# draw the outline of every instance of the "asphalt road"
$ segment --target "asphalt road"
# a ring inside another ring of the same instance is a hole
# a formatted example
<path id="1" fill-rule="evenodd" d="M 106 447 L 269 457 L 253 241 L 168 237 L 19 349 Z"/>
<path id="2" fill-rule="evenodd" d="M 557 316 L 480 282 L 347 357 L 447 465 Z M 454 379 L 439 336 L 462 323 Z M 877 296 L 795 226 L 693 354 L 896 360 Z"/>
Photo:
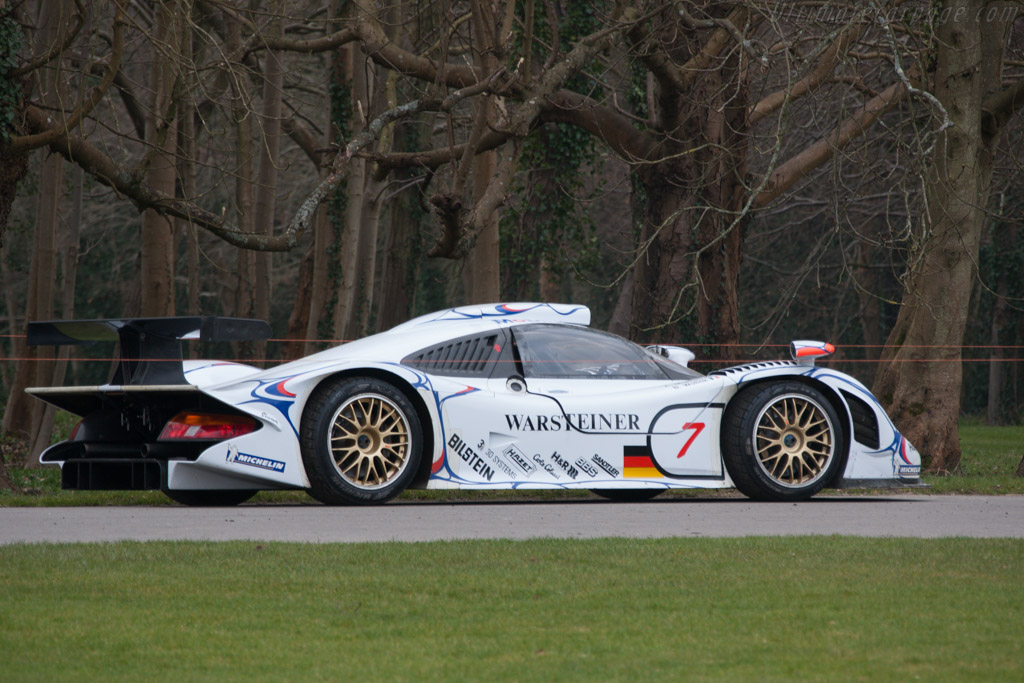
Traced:
<path id="1" fill-rule="evenodd" d="M 451 539 L 560 537 L 565 538 L 624 537 L 731 537 L 753 535 L 846 535 L 876 537 L 1024 537 L 1024 496 L 904 496 L 819 498 L 803 503 L 757 503 L 741 499 L 676 499 L 635 504 L 590 501 L 487 503 L 398 503 L 368 508 L 329 507 L 317 505 L 244 505 L 236 508 L 128 507 L 0 508 L 0 545 L 24 542 L 64 543 L 133 540 L 244 540 L 313 542 L 424 541 Z"/>

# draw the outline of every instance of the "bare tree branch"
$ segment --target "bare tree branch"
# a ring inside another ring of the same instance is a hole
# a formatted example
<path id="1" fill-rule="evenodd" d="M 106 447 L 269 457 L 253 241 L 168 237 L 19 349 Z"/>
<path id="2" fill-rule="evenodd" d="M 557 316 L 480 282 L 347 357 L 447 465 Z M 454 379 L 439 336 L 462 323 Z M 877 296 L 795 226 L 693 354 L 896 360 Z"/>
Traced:
<path id="1" fill-rule="evenodd" d="M 78 126 L 84 116 L 96 106 L 112 85 L 119 70 L 124 47 L 125 14 L 119 5 L 115 16 L 112 49 L 104 77 L 79 104 L 71 114 L 66 116 L 59 122 L 52 124 L 48 119 L 46 129 L 28 136 L 12 136 L 8 144 L 9 151 L 14 154 L 22 153 L 52 144 Z"/>
<path id="2" fill-rule="evenodd" d="M 759 50 L 751 40 L 738 29 L 732 18 L 711 18 L 704 20 L 699 20 L 691 15 L 680 2 L 677 6 L 677 11 L 684 24 L 691 29 L 709 29 L 717 27 L 726 31 L 741 48 L 756 62 L 764 68 L 768 66 L 768 54 L 762 45 Z"/>
<path id="3" fill-rule="evenodd" d="M 43 66 L 65 51 L 78 35 L 84 24 L 85 11 L 81 0 L 74 0 L 76 7 L 78 11 L 74 18 L 74 23 L 68 31 L 43 54 L 16 68 L 9 71 L 6 76 L 13 81 Z"/>
<path id="4" fill-rule="evenodd" d="M 906 90 L 901 81 L 892 85 L 864 105 L 861 110 L 820 140 L 780 165 L 772 173 L 767 187 L 756 195 L 755 206 L 764 206 L 778 197 L 809 173 L 834 157 L 835 154 L 864 132 L 883 114 L 904 97 Z"/>
<path id="5" fill-rule="evenodd" d="M 795 83 L 772 93 L 762 99 L 751 109 L 748 119 L 750 125 L 754 125 L 766 116 L 780 108 L 787 99 L 793 100 L 813 91 L 829 77 L 850 45 L 858 39 L 864 28 L 863 24 L 858 23 L 841 32 L 808 73 Z"/>

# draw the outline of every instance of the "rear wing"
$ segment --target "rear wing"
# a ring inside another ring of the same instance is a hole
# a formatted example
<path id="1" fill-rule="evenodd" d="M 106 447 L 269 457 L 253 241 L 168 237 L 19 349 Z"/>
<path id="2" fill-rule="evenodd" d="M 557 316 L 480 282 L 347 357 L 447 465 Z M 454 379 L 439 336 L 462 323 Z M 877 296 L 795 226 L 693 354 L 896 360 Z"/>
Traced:
<path id="1" fill-rule="evenodd" d="M 166 317 L 162 318 L 146 318 L 29 322 L 27 332 L 27 344 L 36 346 L 85 345 L 100 342 L 119 342 L 120 360 L 110 384 L 117 385 L 187 385 L 182 366 L 182 340 L 194 340 L 211 342 L 258 341 L 270 338 L 271 330 L 269 324 L 261 320 L 219 317 Z"/>

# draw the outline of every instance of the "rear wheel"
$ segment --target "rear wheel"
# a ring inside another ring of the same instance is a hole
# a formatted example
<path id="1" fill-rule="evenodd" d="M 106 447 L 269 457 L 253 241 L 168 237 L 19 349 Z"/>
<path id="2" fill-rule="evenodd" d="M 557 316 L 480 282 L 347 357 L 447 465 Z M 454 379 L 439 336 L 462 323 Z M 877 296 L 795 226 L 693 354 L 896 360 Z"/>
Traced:
<path id="1" fill-rule="evenodd" d="M 235 506 L 248 500 L 256 494 L 257 490 L 236 489 L 216 490 L 196 490 L 168 489 L 164 488 L 163 493 L 176 502 L 190 506 L 219 507 Z"/>
<path id="2" fill-rule="evenodd" d="M 365 504 L 382 503 L 398 495 L 413 479 L 418 469 L 422 448 L 422 433 L 417 413 L 405 394 L 392 385 L 377 379 L 364 377 L 337 380 L 318 387 L 309 401 L 302 417 L 301 440 L 302 459 L 311 485 L 310 495 L 326 504 Z"/>
<path id="3" fill-rule="evenodd" d="M 730 402 L 723 419 L 722 450 L 726 467 L 737 488 L 752 499 L 785 501 L 808 499 L 832 482 L 843 459 L 844 447 L 837 413 L 823 394 L 812 386 L 790 381 L 758 385 L 745 390 Z"/>

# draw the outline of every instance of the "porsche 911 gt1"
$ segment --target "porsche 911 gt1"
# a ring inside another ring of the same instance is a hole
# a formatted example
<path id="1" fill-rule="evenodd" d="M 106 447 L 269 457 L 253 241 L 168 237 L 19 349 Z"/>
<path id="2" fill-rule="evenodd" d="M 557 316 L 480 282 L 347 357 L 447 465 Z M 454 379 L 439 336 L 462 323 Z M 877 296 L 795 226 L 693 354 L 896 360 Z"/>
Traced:
<path id="1" fill-rule="evenodd" d="M 60 465 L 65 489 L 159 489 L 178 502 L 195 505 L 237 505 L 261 490 L 302 489 L 327 504 L 382 504 L 407 488 L 512 489 L 587 489 L 616 500 L 644 500 L 667 490 L 735 488 L 754 500 L 805 500 L 825 488 L 908 486 L 920 484 L 920 457 L 865 386 L 851 376 L 815 364 L 835 350 L 826 342 L 794 341 L 790 360 L 752 363 L 701 374 L 688 367 L 694 355 L 685 348 L 663 345 L 644 347 L 590 327 L 590 310 L 580 305 L 523 303 L 466 306 L 423 315 L 384 332 L 268 369 L 233 362 L 183 360 L 182 346 L 187 340 L 248 341 L 270 337 L 270 327 L 261 321 L 215 317 L 143 318 L 29 323 L 29 343 L 39 345 L 118 342 L 120 358 L 112 378 L 104 385 L 28 389 L 31 394 L 83 418 L 68 439 L 45 450 L 41 462 Z"/>

